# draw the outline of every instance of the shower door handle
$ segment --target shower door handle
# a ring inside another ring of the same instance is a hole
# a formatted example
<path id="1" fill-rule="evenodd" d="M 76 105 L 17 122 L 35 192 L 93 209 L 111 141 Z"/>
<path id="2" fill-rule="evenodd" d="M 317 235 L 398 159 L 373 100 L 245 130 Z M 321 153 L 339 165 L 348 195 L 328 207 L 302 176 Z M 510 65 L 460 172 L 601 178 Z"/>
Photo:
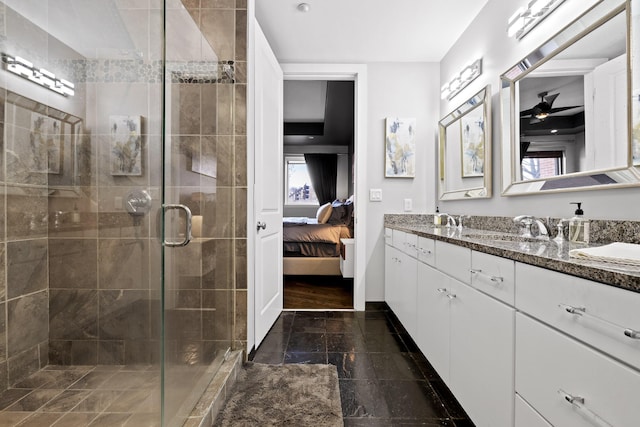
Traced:
<path id="1" fill-rule="evenodd" d="M 163 243 L 165 247 L 182 247 L 188 245 L 191 239 L 192 221 L 192 214 L 189 208 L 182 204 L 164 204 L 163 207 L 165 213 L 169 210 L 175 209 L 176 210 L 181 210 L 185 212 L 185 236 L 182 241 L 172 242 L 166 240 L 166 237 Z"/>

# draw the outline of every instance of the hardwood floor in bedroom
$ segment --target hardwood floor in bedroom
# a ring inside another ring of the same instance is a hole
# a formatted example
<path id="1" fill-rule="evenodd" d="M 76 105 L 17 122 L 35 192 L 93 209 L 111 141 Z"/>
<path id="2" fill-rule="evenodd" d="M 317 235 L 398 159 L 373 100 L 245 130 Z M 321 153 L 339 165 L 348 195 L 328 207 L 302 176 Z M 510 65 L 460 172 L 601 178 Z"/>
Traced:
<path id="1" fill-rule="evenodd" d="M 308 309 L 321 309 L 325 310 L 338 309 L 353 309 L 353 279 L 346 279 L 339 276 L 284 276 L 284 308 L 301 310 Z"/>

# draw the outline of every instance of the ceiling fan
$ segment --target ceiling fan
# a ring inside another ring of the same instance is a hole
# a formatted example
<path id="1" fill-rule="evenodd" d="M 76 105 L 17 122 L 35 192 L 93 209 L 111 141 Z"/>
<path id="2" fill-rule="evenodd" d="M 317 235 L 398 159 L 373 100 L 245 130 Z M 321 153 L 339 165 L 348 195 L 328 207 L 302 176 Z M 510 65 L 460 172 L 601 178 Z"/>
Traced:
<path id="1" fill-rule="evenodd" d="M 550 115 L 559 112 L 580 107 L 582 106 L 571 106 L 552 108 L 553 103 L 559 95 L 559 93 L 549 95 L 548 92 L 542 92 L 537 95 L 539 96 L 541 101 L 532 108 L 521 112 L 521 117 L 531 116 L 530 124 L 538 123 L 545 120 Z"/>

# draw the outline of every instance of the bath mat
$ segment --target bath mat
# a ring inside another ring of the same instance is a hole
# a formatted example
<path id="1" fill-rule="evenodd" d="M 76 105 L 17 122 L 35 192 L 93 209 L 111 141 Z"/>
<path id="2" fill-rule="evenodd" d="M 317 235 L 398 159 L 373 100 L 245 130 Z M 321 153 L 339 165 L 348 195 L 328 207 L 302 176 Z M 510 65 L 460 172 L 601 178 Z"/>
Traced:
<path id="1" fill-rule="evenodd" d="M 334 365 L 309 364 L 273 365 L 250 363 L 244 365 L 226 403 L 218 415 L 214 425 L 222 427 L 259 426 L 332 426 L 343 426 L 342 412 L 337 371 Z"/>

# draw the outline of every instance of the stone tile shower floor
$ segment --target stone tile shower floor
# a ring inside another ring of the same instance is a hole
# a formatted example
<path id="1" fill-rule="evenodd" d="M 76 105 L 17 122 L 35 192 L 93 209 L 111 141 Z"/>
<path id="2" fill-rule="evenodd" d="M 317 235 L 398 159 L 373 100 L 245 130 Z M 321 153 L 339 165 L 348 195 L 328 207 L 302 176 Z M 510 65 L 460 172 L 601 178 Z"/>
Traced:
<path id="1" fill-rule="evenodd" d="M 12 388 L 0 394 L 0 426 L 63 426 L 67 427 L 106 426 L 128 426 L 145 427 L 159 426 L 160 396 L 160 377 L 157 367 L 145 366 L 48 366 L 32 375 Z"/>
<path id="2" fill-rule="evenodd" d="M 367 303 L 365 312 L 329 311 L 288 311 L 282 313 L 255 353 L 251 355 L 254 362 L 276 364 L 305 363 L 334 364 L 338 371 L 341 400 L 345 427 L 360 426 L 440 426 L 471 427 L 475 426 L 460 405 L 385 303 Z"/>

